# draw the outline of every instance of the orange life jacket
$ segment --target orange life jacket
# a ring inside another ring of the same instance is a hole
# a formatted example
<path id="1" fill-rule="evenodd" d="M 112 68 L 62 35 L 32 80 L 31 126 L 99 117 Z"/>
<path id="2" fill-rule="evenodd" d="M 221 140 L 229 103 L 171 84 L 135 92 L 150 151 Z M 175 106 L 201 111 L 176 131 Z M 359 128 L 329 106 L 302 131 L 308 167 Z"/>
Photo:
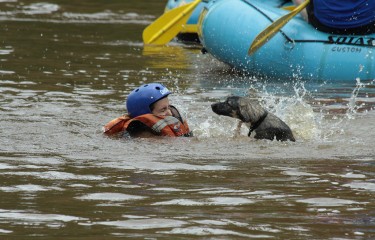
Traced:
<path id="1" fill-rule="evenodd" d="M 124 131 L 126 132 L 129 125 L 134 121 L 139 121 L 145 125 L 150 128 L 155 135 L 175 137 L 184 136 L 191 136 L 191 133 L 189 129 L 188 125 L 186 121 L 180 117 L 168 116 L 157 116 L 153 114 L 146 114 L 133 118 L 127 115 L 122 116 L 112 120 L 105 125 L 103 131 L 104 129 L 104 134 L 111 136 L 119 133 Z M 179 117 L 181 120 L 180 122 Z"/>

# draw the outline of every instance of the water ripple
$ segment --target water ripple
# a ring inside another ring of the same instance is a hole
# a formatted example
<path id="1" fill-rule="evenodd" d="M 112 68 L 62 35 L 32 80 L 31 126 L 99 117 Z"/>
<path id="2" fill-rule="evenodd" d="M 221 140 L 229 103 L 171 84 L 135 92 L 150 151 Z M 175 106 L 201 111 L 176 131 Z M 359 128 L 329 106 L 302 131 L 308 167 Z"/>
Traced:
<path id="1" fill-rule="evenodd" d="M 148 25 L 152 22 L 155 16 L 144 14 L 139 14 L 134 12 L 122 13 L 117 13 L 107 10 L 101 12 L 89 13 L 61 12 L 60 6 L 56 4 L 48 3 L 33 3 L 33 4 L 22 6 L 18 9 L 9 11 L 0 11 L 0 21 L 15 21 L 38 22 L 63 23 L 96 23 L 107 23 L 130 24 Z M 41 16 L 48 15 L 48 18 L 43 17 Z"/>
<path id="2" fill-rule="evenodd" d="M 110 226 L 113 226 L 124 229 L 153 229 L 164 228 L 179 227 L 184 225 L 188 223 L 187 222 L 179 220 L 170 219 L 158 218 L 154 218 L 150 219 L 131 220 L 117 221 L 109 221 L 95 222 L 98 224 Z"/>
<path id="3" fill-rule="evenodd" d="M 92 200 L 111 201 L 122 201 L 137 200 L 147 198 L 145 197 L 139 196 L 126 194 L 118 193 L 111 193 L 105 192 L 103 193 L 96 193 L 88 194 L 83 196 L 77 197 L 75 198 L 82 200 Z"/>
<path id="4" fill-rule="evenodd" d="M 354 182 L 342 185 L 345 187 L 348 187 L 354 189 L 361 189 L 368 190 L 374 192 L 375 192 L 375 183 L 365 182 L 359 181 L 355 181 L 357 182 Z"/>
<path id="5" fill-rule="evenodd" d="M 297 202 L 302 203 L 304 203 L 315 206 L 340 206 L 356 204 L 361 204 L 360 202 L 349 200 L 333 198 L 309 198 L 307 199 L 297 200 Z"/>
<path id="6" fill-rule="evenodd" d="M 0 219 L 5 219 L 18 221 L 22 220 L 23 221 L 37 222 L 41 223 L 42 222 L 59 221 L 66 222 L 82 220 L 87 220 L 84 218 L 66 215 L 54 214 L 45 214 L 27 211 L 15 210 L 10 210 L 0 209 Z"/>
<path id="7" fill-rule="evenodd" d="M 35 3 L 28 5 L 24 6 L 21 12 L 28 15 L 45 14 L 50 14 L 59 10 L 60 9 L 59 5 L 50 3 Z"/>
<path id="8" fill-rule="evenodd" d="M 189 227 L 187 228 L 176 228 L 170 231 L 160 231 L 160 233 L 171 234 L 179 234 L 201 236 L 211 236 L 209 235 L 220 236 L 227 235 L 244 237 L 249 238 L 273 238 L 273 236 L 267 235 L 263 235 L 245 234 L 229 230 L 217 229 L 218 228 L 197 227 Z"/>
<path id="9" fill-rule="evenodd" d="M 18 185 L 10 187 L 0 187 L 0 191 L 9 192 L 36 192 L 53 190 L 57 190 L 61 191 L 64 189 L 57 187 L 48 187 L 32 184 L 27 184 L 23 185 Z"/>
<path id="10" fill-rule="evenodd" d="M 154 203 L 151 205 L 171 205 L 190 206 L 210 206 L 214 205 L 219 206 L 235 206 L 247 204 L 252 204 L 255 202 L 254 201 L 247 198 L 235 197 L 214 197 L 212 198 L 202 199 L 199 201 L 192 200 L 188 199 L 176 199 L 168 201 Z"/>
<path id="11" fill-rule="evenodd" d="M 7 175 L 27 176 L 38 177 L 36 178 L 55 180 L 74 180 L 72 179 L 81 180 L 104 180 L 105 178 L 106 177 L 91 175 L 79 175 L 70 173 L 54 171 L 49 171 L 45 172 L 13 172 L 3 173 Z"/>

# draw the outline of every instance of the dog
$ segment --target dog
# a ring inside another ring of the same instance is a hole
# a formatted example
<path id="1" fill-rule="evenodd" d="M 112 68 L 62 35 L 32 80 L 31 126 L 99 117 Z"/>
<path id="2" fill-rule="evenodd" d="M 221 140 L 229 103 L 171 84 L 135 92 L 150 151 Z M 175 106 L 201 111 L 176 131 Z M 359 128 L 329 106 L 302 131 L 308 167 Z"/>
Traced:
<path id="1" fill-rule="evenodd" d="M 225 102 L 218 102 L 211 105 L 212 110 L 217 114 L 231 117 L 236 118 L 249 125 L 249 132 L 248 136 L 250 136 L 253 131 L 256 133 L 254 137 L 256 139 L 265 139 L 283 141 L 291 141 L 295 142 L 295 139 L 291 130 L 289 126 L 279 118 L 273 114 L 264 109 L 258 102 L 247 97 L 229 96 Z"/>

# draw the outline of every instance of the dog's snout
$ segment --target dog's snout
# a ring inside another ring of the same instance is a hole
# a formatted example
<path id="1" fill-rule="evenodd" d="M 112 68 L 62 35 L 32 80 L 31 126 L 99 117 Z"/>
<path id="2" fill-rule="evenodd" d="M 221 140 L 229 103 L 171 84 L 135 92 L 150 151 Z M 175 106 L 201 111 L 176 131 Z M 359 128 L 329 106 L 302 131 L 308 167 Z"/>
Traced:
<path id="1" fill-rule="evenodd" d="M 221 115 L 230 116 L 231 110 L 231 109 L 226 102 L 216 102 L 218 103 L 214 103 L 211 105 L 212 111 L 219 115 Z"/>

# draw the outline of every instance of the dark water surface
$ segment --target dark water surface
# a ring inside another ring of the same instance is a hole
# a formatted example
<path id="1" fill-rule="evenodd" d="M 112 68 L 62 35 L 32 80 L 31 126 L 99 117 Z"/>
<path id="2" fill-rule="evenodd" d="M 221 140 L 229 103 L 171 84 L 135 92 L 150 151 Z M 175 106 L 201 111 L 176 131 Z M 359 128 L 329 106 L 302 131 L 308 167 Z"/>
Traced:
<path id="1" fill-rule="evenodd" d="M 375 239 L 375 135 L 374 128 L 375 80 L 363 82 L 359 79 L 349 83 L 305 82 L 301 80 L 274 80 L 256 78 L 233 71 L 210 56 L 201 54 L 199 46 L 173 42 L 167 47 L 143 46 L 141 37 L 143 29 L 163 12 L 166 2 L 159 0 L 90 0 L 70 1 L 64 0 L 34 1 L 0 0 L 0 119 L 1 123 L 0 152 L 0 239 L 256 239 Z M 135 86 L 155 81 L 162 82 L 174 92 L 170 99 L 187 117 L 196 137 L 176 139 L 110 139 L 102 136 L 102 125 L 125 112 L 124 99 Z M 240 136 L 235 136 L 236 120 L 217 116 L 210 110 L 210 104 L 232 94 L 247 95 L 249 90 L 258 97 L 266 108 L 280 117 L 290 125 L 297 139 L 295 143 L 285 143 L 255 140 L 246 136 L 247 130 L 243 128 Z"/>

